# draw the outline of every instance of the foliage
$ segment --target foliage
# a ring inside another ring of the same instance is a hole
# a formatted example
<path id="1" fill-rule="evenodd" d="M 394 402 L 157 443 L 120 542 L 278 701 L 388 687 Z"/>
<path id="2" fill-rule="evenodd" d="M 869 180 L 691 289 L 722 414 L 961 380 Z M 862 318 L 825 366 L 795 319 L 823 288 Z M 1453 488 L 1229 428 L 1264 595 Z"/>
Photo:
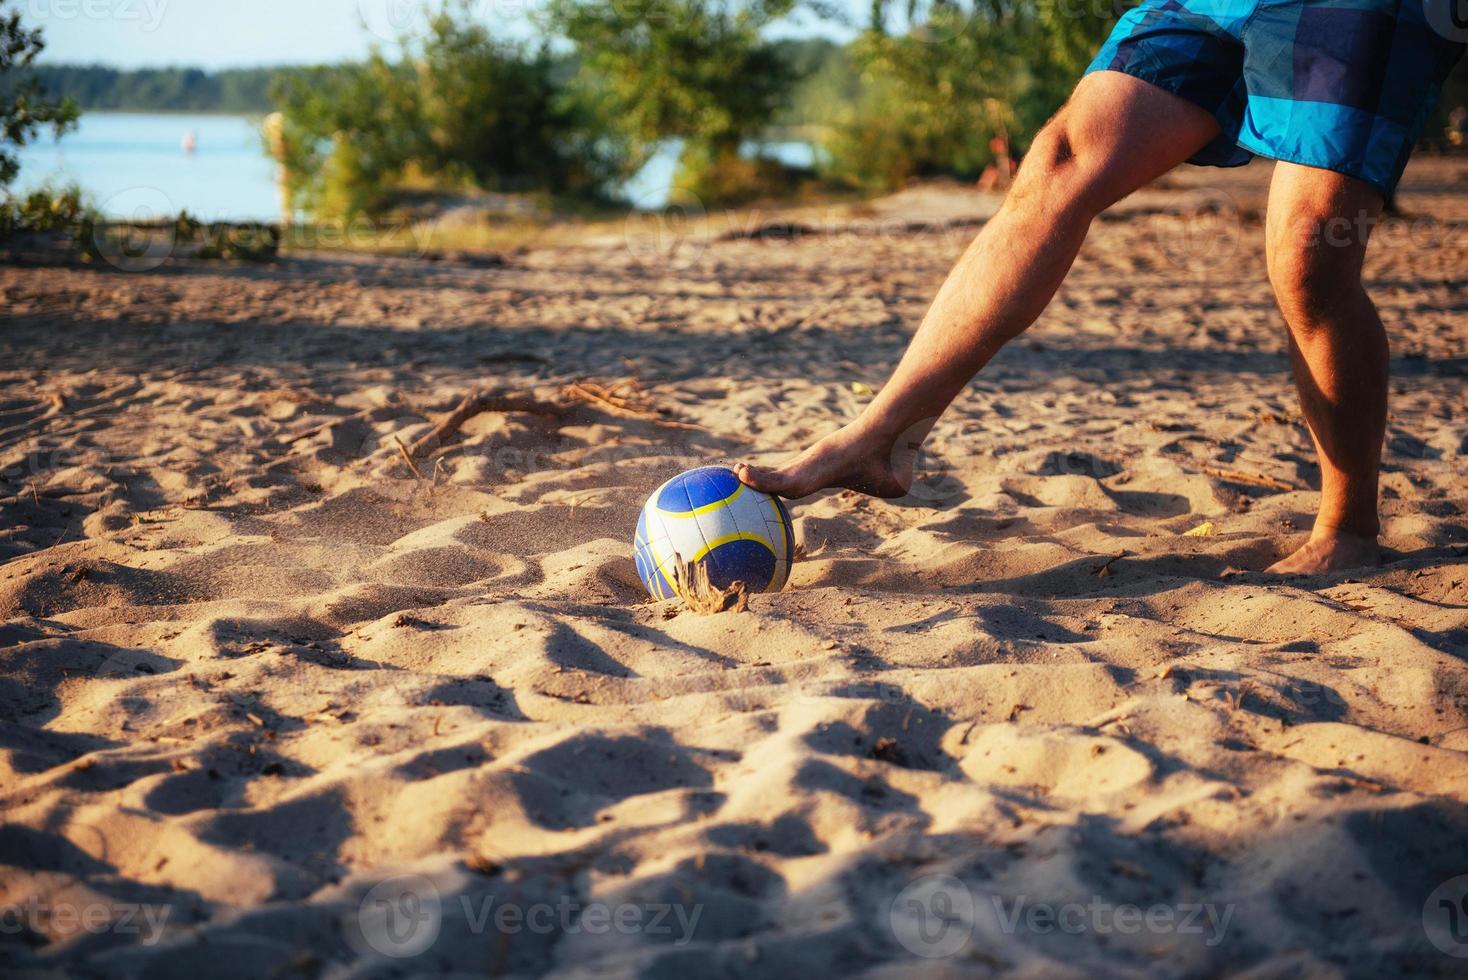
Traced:
<path id="1" fill-rule="evenodd" d="M 844 46 L 824 37 L 805 38 L 782 38 L 772 41 L 770 47 L 773 54 L 785 67 L 785 71 L 797 84 L 815 75 L 824 68 L 827 62 L 843 50 Z M 782 101 L 782 108 L 788 108 L 791 93 L 787 92 Z"/>
<path id="2" fill-rule="evenodd" d="M 26 145 L 44 126 L 50 126 L 58 138 L 76 123 L 76 107 L 68 101 L 52 101 L 31 70 L 32 63 L 44 47 L 40 30 L 24 28 L 16 11 L 5 12 L 9 0 L 0 0 L 0 187 L 8 185 L 18 173 L 19 163 L 11 148 Z"/>
<path id="3" fill-rule="evenodd" d="M 18 240 L 22 247 L 39 247 L 41 254 L 63 254 L 88 262 L 115 262 L 116 258 L 133 259 L 149 247 L 141 242 L 156 241 L 170 255 L 186 256 L 197 260 L 218 259 L 258 262 L 275 261 L 281 243 L 281 228 L 261 223 L 202 223 L 183 211 L 175 218 L 149 222 L 116 222 L 104 220 L 84 199 L 77 185 L 36 188 L 22 197 L 8 196 L 0 201 L 0 243 L 8 245 Z"/>
<path id="4" fill-rule="evenodd" d="M 1444 83 L 1440 100 L 1426 126 L 1424 132 L 1424 139 L 1431 141 L 1444 142 L 1450 113 L 1460 107 L 1468 107 L 1468 57 L 1463 57 L 1450 72 Z"/>
<path id="5" fill-rule="evenodd" d="M 1017 151 L 1023 149 L 1047 118 L 1061 105 L 1110 25 L 1111 15 L 1087 11 L 1087 6 L 1005 0 L 937 1 L 901 35 L 871 28 L 851 44 L 846 63 L 830 61 L 813 82 L 830 89 L 856 81 L 854 97 L 832 100 L 825 142 L 830 177 L 869 190 L 889 189 L 912 177 L 943 173 L 972 179 L 994 158 L 988 143 L 997 134 L 1005 135 Z M 885 5 L 878 0 L 871 15 L 879 26 L 886 22 Z"/>
<path id="6" fill-rule="evenodd" d="M 880 193 L 912 178 L 943 174 L 972 179 L 993 161 L 992 136 L 1003 134 L 1017 157 L 1068 93 L 1112 23 L 1111 5 L 1018 0 L 869 0 L 865 4 L 805 0 L 546 0 L 543 25 L 573 44 L 569 51 L 502 41 L 471 18 L 472 0 L 441 0 L 418 33 L 358 64 L 301 68 L 116 70 L 103 66 L 36 66 L 42 38 L 21 25 L 12 0 L 0 0 L 0 188 L 16 175 L 13 148 L 50 126 L 58 135 L 74 124 L 77 102 L 84 108 L 254 112 L 276 106 L 283 116 L 279 151 L 294 202 L 326 220 L 379 215 L 413 201 L 506 192 L 555 198 L 562 207 L 592 207 L 671 139 L 683 142 L 676 185 L 710 205 L 791 194 L 812 176 L 742 152 L 774 131 L 819 141 L 821 177 L 840 186 Z M 46 192 L 0 205 L 0 231 L 77 220 L 81 204 L 65 192 Z M 831 20 L 856 12 L 868 27 L 850 43 L 770 37 L 772 26 L 799 7 Z M 1468 101 L 1468 59 L 1451 76 L 1425 136 L 1440 140 L 1448 110 Z"/>
<path id="7" fill-rule="evenodd" d="M 556 62 L 544 48 L 532 50 L 497 40 L 454 5 L 446 5 L 431 16 L 423 36 L 403 39 L 403 57 L 392 60 L 379 48 L 362 64 L 317 68 L 278 75 L 271 98 L 282 113 L 286 176 L 293 199 L 320 217 L 379 215 L 391 207 L 398 192 L 410 187 L 471 191 L 595 194 L 621 169 L 619 141 L 608 138 L 594 117 L 561 90 Z"/>
<path id="8" fill-rule="evenodd" d="M 625 159 L 625 174 L 637 170 L 666 139 L 685 141 L 684 164 L 699 166 L 701 174 L 717 170 L 722 176 L 704 189 L 717 195 L 739 168 L 733 165 L 741 142 L 762 132 L 784 104 L 799 68 L 784 48 L 761 37 L 761 29 L 792 10 L 795 0 L 629 0 L 610 4 L 600 0 L 551 0 L 546 14 L 550 27 L 576 44 L 580 68 L 575 82 L 577 93 L 615 126 L 631 151 Z"/>
<path id="9" fill-rule="evenodd" d="M 0 201 L 0 241 L 18 233 L 44 233 L 72 231 L 90 211 L 83 203 L 80 189 L 74 185 L 63 188 L 38 188 L 21 197 L 8 196 Z"/>
<path id="10" fill-rule="evenodd" d="M 839 117 L 843 108 L 854 105 L 863 94 L 863 79 L 853 54 L 853 46 L 827 43 L 817 50 L 808 50 L 795 55 L 801 67 L 800 82 L 791 92 L 787 104 L 775 120 L 778 125 L 805 130 L 827 128 Z"/>
<path id="11" fill-rule="evenodd" d="M 679 161 L 679 169 L 672 197 L 674 202 L 691 195 L 700 202 L 716 202 L 724 204 L 737 204 L 759 199 L 789 198 L 815 175 L 808 171 L 792 167 L 769 157 L 744 155 L 738 146 L 725 144 L 717 146 L 696 140 L 687 144 Z"/>

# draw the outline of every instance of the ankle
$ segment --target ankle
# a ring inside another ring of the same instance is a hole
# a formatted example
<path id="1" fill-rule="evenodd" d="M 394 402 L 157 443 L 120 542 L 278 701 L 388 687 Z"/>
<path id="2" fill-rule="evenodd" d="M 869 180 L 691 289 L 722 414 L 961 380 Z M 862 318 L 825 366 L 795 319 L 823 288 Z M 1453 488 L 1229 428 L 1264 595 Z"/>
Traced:
<path id="1" fill-rule="evenodd" d="M 929 431 L 937 421 L 936 417 L 920 418 L 916 421 L 894 412 L 874 411 L 870 408 L 845 427 L 852 444 L 870 451 L 888 451 L 901 444 L 910 444 L 913 449 L 925 440 Z"/>
<path id="2" fill-rule="evenodd" d="M 866 412 L 843 427 L 838 434 L 845 446 L 857 451 L 884 451 L 894 444 L 901 430 L 893 430 L 892 423 L 885 419 L 869 417 L 871 413 Z"/>
<path id="3" fill-rule="evenodd" d="M 1311 541 L 1342 539 L 1346 538 L 1375 543 L 1380 533 L 1379 524 L 1374 515 L 1369 522 L 1362 520 L 1356 521 L 1317 519 L 1312 529 Z"/>

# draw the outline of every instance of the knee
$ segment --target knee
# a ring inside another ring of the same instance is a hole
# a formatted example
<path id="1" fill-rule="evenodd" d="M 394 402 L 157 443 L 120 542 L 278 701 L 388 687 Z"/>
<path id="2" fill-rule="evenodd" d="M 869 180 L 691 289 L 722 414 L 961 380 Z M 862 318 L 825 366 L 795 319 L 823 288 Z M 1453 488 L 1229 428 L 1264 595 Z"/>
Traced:
<path id="1" fill-rule="evenodd" d="M 1314 227 L 1312 222 L 1296 224 L 1288 240 L 1270 240 L 1267 255 L 1268 275 L 1280 309 L 1290 327 L 1297 332 L 1308 332 L 1331 327 L 1366 299 L 1361 280 L 1359 259 L 1354 249 L 1331 243 L 1323 228 Z"/>
<path id="2" fill-rule="evenodd" d="M 1106 205 L 1097 203 L 1099 195 L 1097 173 L 1088 154 L 1081 150 L 1077 136 L 1068 122 L 1066 112 L 1063 110 L 1036 135 L 1021 163 L 1007 201 L 1013 206 L 1039 206 L 1049 212 L 1058 211 L 1075 213 L 1089 220 Z"/>

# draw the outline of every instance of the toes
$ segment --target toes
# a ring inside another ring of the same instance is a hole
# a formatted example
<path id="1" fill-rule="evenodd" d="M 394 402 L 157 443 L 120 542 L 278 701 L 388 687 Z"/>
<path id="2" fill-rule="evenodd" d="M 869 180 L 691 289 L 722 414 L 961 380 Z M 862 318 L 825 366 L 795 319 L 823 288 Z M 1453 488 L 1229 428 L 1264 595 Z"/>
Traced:
<path id="1" fill-rule="evenodd" d="M 778 471 L 766 467 L 756 466 L 745 463 L 737 463 L 734 468 L 734 472 L 741 482 L 763 492 L 779 493 L 783 482 Z"/>
<path id="2" fill-rule="evenodd" d="M 734 467 L 735 474 L 743 483 L 755 489 L 789 499 L 797 499 L 808 495 L 815 491 L 803 485 L 800 475 L 785 468 L 772 468 L 740 463 Z"/>

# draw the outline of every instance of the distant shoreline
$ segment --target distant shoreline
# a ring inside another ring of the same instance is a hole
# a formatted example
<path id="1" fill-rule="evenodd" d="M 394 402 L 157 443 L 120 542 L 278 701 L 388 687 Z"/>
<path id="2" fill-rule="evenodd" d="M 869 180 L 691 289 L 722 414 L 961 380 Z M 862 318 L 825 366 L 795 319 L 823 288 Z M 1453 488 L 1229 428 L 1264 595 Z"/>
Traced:
<path id="1" fill-rule="evenodd" d="M 273 110 L 170 109 L 122 109 L 109 107 L 91 108 L 80 105 L 78 107 L 84 120 L 86 116 L 106 115 L 115 116 L 127 115 L 170 116 L 199 116 L 243 118 L 258 117 L 262 118 Z"/>
<path id="2" fill-rule="evenodd" d="M 281 73 L 310 69 L 304 65 L 282 65 L 211 70 L 184 66 L 161 68 L 120 69 L 103 65 L 42 64 L 33 67 L 33 74 L 52 98 L 70 98 L 82 112 L 182 113 L 221 115 L 268 114 L 273 108 L 268 92 Z"/>

